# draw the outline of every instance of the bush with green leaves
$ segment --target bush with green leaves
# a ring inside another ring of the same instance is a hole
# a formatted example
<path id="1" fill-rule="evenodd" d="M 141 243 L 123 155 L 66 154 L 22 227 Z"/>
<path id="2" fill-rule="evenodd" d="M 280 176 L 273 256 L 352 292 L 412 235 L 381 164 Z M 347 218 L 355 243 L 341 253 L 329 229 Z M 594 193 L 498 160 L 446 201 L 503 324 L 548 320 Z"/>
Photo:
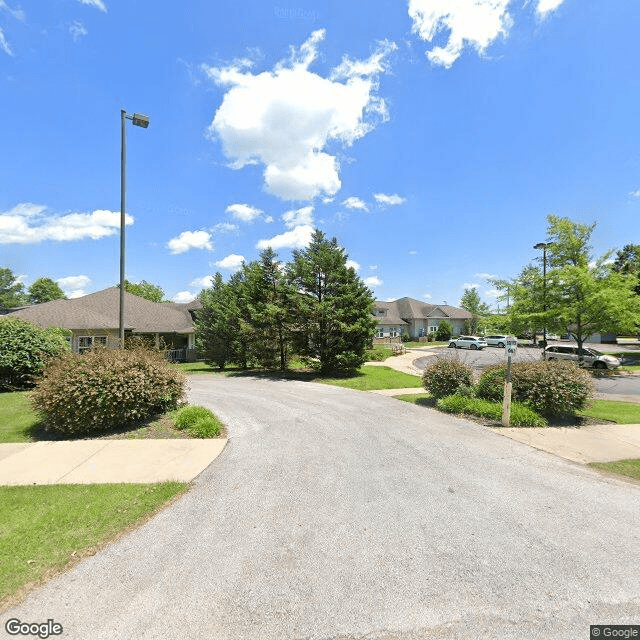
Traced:
<path id="1" fill-rule="evenodd" d="M 166 361 L 162 353 L 142 347 L 132 349 L 116 350 L 101 348 L 80 354 L 67 353 L 49 361 L 32 394 L 32 402 L 35 409 L 42 414 L 45 428 L 67 435 L 78 435 L 126 427 L 168 410 L 175 409 L 184 394 L 186 379 L 182 373 Z"/>
<path id="2" fill-rule="evenodd" d="M 209 409 L 198 405 L 188 405 L 179 409 L 174 419 L 175 426 L 181 430 L 187 429 L 201 419 L 209 418 L 214 416 L 213 412 Z"/>
<path id="3" fill-rule="evenodd" d="M 401 335 L 401 339 L 403 343 L 410 342 L 412 341 L 412 339 L 411 335 L 407 332 L 403 332 Z"/>
<path id="4" fill-rule="evenodd" d="M 495 402 L 478 398 L 471 398 L 460 395 L 451 395 L 439 399 L 436 404 L 438 409 L 449 413 L 459 413 L 477 416 L 497 421 L 502 419 L 503 406 L 501 402 Z M 544 427 L 548 426 L 547 420 L 527 406 L 513 401 L 510 412 L 510 425 L 517 427 Z"/>
<path id="5" fill-rule="evenodd" d="M 593 390 L 593 382 L 588 372 L 571 362 L 541 360 L 534 362 L 521 362 L 512 364 L 512 399 L 527 405 L 544 416 L 569 416 L 584 408 Z M 485 369 L 476 386 L 476 392 L 479 397 L 492 400 L 501 400 L 503 396 L 503 388 L 505 372 L 505 365 L 496 365 Z"/>
<path id="6" fill-rule="evenodd" d="M 442 320 L 439 324 L 438 328 L 436 332 L 436 340 L 445 342 L 451 339 L 452 333 L 452 327 L 450 323 L 446 320 Z"/>
<path id="7" fill-rule="evenodd" d="M 222 429 L 221 423 L 211 410 L 201 406 L 194 405 L 190 405 L 181 408 L 175 417 L 174 422 L 177 428 L 183 430 L 187 430 L 193 435 L 200 438 L 214 438 L 219 436 Z"/>
<path id="8" fill-rule="evenodd" d="M 11 316 L 0 319 L 0 390 L 4 391 L 25 388 L 32 386 L 36 378 L 41 375 L 48 360 L 53 357 L 71 350 L 65 337 L 70 332 L 57 328 L 41 328 L 16 317 Z"/>
<path id="9" fill-rule="evenodd" d="M 432 396 L 439 398 L 456 393 L 461 386 L 471 386 L 473 382 L 473 375 L 472 368 L 467 364 L 462 362 L 454 357 L 440 357 L 426 367 L 423 373 L 422 380 L 424 388 L 431 393 Z"/>

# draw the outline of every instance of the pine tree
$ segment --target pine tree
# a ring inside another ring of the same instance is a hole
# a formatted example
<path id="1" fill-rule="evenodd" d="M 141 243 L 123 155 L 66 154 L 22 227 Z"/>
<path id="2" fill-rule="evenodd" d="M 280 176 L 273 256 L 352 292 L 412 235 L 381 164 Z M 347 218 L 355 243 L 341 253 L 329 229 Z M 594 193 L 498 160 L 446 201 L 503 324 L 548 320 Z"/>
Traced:
<path id="1" fill-rule="evenodd" d="M 293 262 L 288 265 L 287 272 L 288 281 L 295 288 L 294 312 L 297 322 L 294 333 L 295 345 L 299 354 L 318 362 L 321 372 L 355 370 L 366 361 L 365 352 L 375 333 L 376 321 L 372 314 L 374 305 L 372 293 L 352 268 L 346 267 L 347 255 L 336 239 L 328 240 L 322 232 L 316 229 L 307 248 L 293 251 Z"/>

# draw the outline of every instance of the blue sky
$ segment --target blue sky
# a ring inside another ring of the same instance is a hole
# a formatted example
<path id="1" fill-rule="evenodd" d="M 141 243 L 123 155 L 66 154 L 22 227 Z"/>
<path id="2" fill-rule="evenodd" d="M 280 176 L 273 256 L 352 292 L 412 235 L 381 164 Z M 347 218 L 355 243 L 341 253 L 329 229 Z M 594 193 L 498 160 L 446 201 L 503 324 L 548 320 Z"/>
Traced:
<path id="1" fill-rule="evenodd" d="M 313 226 L 338 239 L 379 300 L 409 296 L 435 303 L 457 304 L 466 286 L 477 286 L 484 301 L 496 304 L 487 276 L 512 277 L 537 254 L 532 245 L 545 239 L 547 213 L 599 224 L 593 236 L 596 253 L 640 241 L 637 222 L 640 211 L 640 154 L 638 147 L 640 88 L 640 4 L 626 0 L 378 0 L 341 2 L 193 0 L 182 5 L 139 0 L 41 0 L 22 5 L 16 0 L 0 0 L 0 265 L 9 267 L 27 285 L 40 275 L 56 279 L 74 297 L 116 284 L 119 277 L 120 109 L 149 115 L 149 129 L 127 125 L 127 279 L 160 284 L 169 299 L 190 300 L 217 270 L 227 278 L 243 259 L 252 261 L 267 244 L 286 262 L 293 248 L 305 246 Z"/>

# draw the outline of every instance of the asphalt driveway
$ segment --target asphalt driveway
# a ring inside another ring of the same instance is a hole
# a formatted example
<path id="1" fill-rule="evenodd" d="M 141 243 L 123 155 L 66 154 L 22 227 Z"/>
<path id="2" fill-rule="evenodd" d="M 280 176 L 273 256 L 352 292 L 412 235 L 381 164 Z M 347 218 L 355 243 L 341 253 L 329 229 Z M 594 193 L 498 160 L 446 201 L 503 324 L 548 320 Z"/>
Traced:
<path id="1" fill-rule="evenodd" d="M 52 619 L 64 626 L 63 638 L 92 639 L 354 639 L 475 638 L 576 640 L 589 637 L 589 623 L 640 623 L 640 485 L 606 476 L 502 437 L 481 426 L 383 396 L 310 383 L 194 375 L 191 380 L 190 401 L 211 407 L 227 424 L 230 440 L 220 457 L 196 479 L 194 489 L 152 521 L 32 594 L 23 604 L 1 614 L 2 627 L 10 616 L 29 623 Z"/>

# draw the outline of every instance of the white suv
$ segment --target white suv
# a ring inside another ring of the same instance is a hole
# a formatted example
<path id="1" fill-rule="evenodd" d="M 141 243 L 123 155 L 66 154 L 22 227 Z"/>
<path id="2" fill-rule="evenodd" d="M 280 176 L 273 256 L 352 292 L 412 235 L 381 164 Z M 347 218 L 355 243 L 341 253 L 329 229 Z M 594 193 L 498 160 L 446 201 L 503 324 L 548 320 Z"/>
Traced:
<path id="1" fill-rule="evenodd" d="M 618 367 L 622 364 L 619 359 L 609 355 L 605 355 L 595 349 L 587 348 L 583 348 L 581 352 L 582 354 L 582 362 L 584 366 L 602 369 L 613 369 Z M 580 353 L 577 347 L 557 345 L 545 347 L 546 360 L 568 360 L 576 363 L 580 363 Z"/>
<path id="2" fill-rule="evenodd" d="M 461 336 L 457 338 L 450 340 L 448 347 L 451 348 L 465 348 L 474 350 L 483 349 L 487 347 L 487 343 L 482 337 L 472 336 Z"/>
<path id="3" fill-rule="evenodd" d="M 485 340 L 489 346 L 497 346 L 501 348 L 505 347 L 507 340 L 507 335 L 492 335 L 490 336 L 485 336 Z"/>

